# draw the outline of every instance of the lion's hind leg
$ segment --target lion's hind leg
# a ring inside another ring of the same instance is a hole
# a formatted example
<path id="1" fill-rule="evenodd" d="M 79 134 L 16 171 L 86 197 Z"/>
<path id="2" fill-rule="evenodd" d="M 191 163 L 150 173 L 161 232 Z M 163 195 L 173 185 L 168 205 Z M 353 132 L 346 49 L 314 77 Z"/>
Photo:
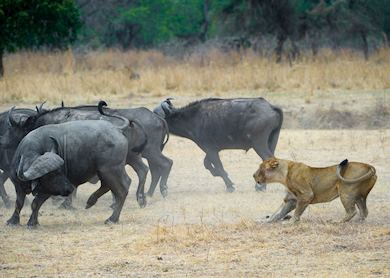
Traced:
<path id="1" fill-rule="evenodd" d="M 361 221 L 365 220 L 368 214 L 368 210 L 366 204 L 366 198 L 362 196 L 356 199 L 356 205 L 358 206 L 359 212 L 359 217 Z"/>
<path id="2" fill-rule="evenodd" d="M 357 213 L 355 205 L 355 200 L 356 200 L 355 196 L 351 196 L 351 195 L 345 192 L 340 192 L 340 198 L 343 205 L 346 211 L 346 215 L 345 216 L 342 220 L 341 222 L 347 222 L 351 220 L 356 214 Z"/>
<path id="3" fill-rule="evenodd" d="M 362 186 L 364 190 L 360 190 L 360 194 L 359 195 L 356 199 L 356 203 L 359 209 L 360 220 L 364 220 L 368 215 L 368 211 L 366 203 L 366 200 L 369 193 L 375 184 L 377 178 L 375 174 L 370 180 L 363 182 Z M 368 186 L 363 186 L 366 184 Z"/>

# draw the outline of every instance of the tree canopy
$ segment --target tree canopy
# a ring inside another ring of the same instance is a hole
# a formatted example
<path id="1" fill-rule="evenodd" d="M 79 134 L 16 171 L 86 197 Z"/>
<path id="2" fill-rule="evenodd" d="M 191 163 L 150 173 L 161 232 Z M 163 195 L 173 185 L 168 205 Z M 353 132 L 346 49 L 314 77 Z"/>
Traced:
<path id="1" fill-rule="evenodd" d="M 76 40 L 77 36 L 77 32 L 80 26 L 79 11 L 73 0 L 33 0 L 29 1 L 21 0 L 2 0 L 0 3 L 0 76 L 3 76 L 2 56 L 5 51 L 12 52 L 18 49 L 25 48 L 33 49 L 41 46 L 56 47 L 63 47 Z"/>
<path id="2" fill-rule="evenodd" d="M 368 56 L 368 44 L 370 39 L 385 40 L 390 34 L 390 1 L 386 0 L 213 0 L 115 0 L 106 2 L 102 0 L 77 0 L 85 24 L 80 39 L 81 44 L 92 44 L 92 46 L 119 46 L 124 48 L 139 47 L 153 47 L 173 39 L 180 40 L 192 40 L 197 39 L 201 42 L 211 38 L 239 37 L 244 42 L 264 36 L 273 36 L 276 40 L 275 51 L 279 60 L 285 42 L 290 41 L 295 54 L 299 54 L 297 43 L 303 40 L 309 40 L 314 54 L 321 44 L 325 43 L 331 47 L 340 47 L 347 43 L 352 44 L 356 47 L 363 49 L 365 55 Z"/>
<path id="3" fill-rule="evenodd" d="M 385 44 L 390 33 L 390 0 L 384 0 L 109 0 L 1 0 L 0 5 L 0 56 L 6 51 L 11 52 L 21 48 L 30 48 L 35 49 L 42 46 L 52 47 L 63 47 L 75 41 L 79 46 L 96 47 L 144 48 L 155 47 L 172 40 L 189 41 L 188 45 L 204 42 L 211 39 L 235 38 L 239 47 L 252 47 L 257 40 L 267 37 L 274 41 L 273 48 L 279 62 L 284 47 L 289 41 L 292 57 L 298 56 L 302 46 L 311 49 L 315 55 L 318 48 L 324 46 L 333 48 L 350 47 L 361 49 L 367 59 L 370 47 L 375 42 Z M 3 67 L 0 63 L 0 75 Z"/>

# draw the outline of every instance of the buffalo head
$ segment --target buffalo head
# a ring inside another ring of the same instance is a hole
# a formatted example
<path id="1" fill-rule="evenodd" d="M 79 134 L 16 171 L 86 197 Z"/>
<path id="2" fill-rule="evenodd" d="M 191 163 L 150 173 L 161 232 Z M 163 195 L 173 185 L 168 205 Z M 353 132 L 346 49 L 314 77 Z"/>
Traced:
<path id="1" fill-rule="evenodd" d="M 26 193 L 32 192 L 34 195 L 38 193 L 67 196 L 73 191 L 74 187 L 67 178 L 62 170 L 62 166 L 64 165 L 64 160 L 57 154 L 58 150 L 58 143 L 55 138 L 51 137 L 54 144 L 51 151 L 37 156 L 27 152 L 26 156 L 21 155 L 17 171 L 17 177 L 22 181 L 31 183 L 31 187 L 25 189 Z"/>
<path id="2" fill-rule="evenodd" d="M 31 124 L 31 119 L 34 118 L 33 114 L 28 111 L 24 111 L 16 110 L 15 112 L 15 107 L 12 107 L 9 111 L 7 115 L 4 119 L 5 123 L 2 128 L 2 134 L 0 138 L 0 147 L 6 149 L 11 149 L 16 148 L 21 139 L 30 131 L 29 127 Z"/>

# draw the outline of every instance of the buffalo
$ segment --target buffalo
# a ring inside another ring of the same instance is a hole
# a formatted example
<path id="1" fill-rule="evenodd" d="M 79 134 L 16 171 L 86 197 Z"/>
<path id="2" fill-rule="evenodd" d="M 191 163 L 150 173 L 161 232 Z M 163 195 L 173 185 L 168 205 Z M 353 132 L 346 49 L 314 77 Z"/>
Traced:
<path id="1" fill-rule="evenodd" d="M 26 135 L 20 143 L 16 151 L 11 164 L 11 179 L 15 185 L 17 196 L 14 214 L 6 223 L 15 225 L 20 223 L 19 217 L 26 194 L 32 193 L 35 197 L 31 205 L 32 213 L 28 223 L 28 227 L 34 227 L 38 224 L 38 212 L 42 204 L 52 195 L 68 196 L 73 191 L 74 187 L 86 182 L 97 175 L 101 181 L 101 188 L 88 199 L 87 208 L 95 204 L 98 198 L 110 189 L 115 197 L 116 203 L 112 214 L 105 223 L 115 223 L 119 220 L 119 216 L 129 188 L 130 180 L 125 170 L 126 159 L 129 143 L 125 133 L 132 132 L 129 128 L 129 121 L 123 117 L 125 123 L 122 127 L 117 127 L 107 121 L 86 120 L 82 121 L 73 121 L 60 124 L 49 124 L 36 129 Z"/>
<path id="2" fill-rule="evenodd" d="M 167 197 L 168 193 L 167 181 L 172 167 L 173 161 L 161 153 L 169 139 L 169 130 L 165 120 L 148 109 L 143 107 L 138 108 L 112 109 L 108 108 L 104 108 L 105 113 L 119 115 L 130 120 L 135 119 L 142 125 L 147 135 L 148 141 L 141 154 L 148 162 L 151 174 L 151 183 L 147 195 L 151 197 L 158 183 L 160 188 L 160 192 L 163 197 Z M 138 167 L 140 169 L 137 173 L 140 180 L 146 180 L 147 169 L 146 165 L 139 163 Z M 94 107 L 83 106 L 85 107 L 66 107 L 63 109 L 70 109 L 76 113 L 80 110 L 83 111 L 87 111 L 94 110 Z"/>
<path id="3" fill-rule="evenodd" d="M 246 98 L 224 99 L 210 98 L 193 102 L 181 108 L 175 108 L 170 99 L 167 99 L 154 109 L 154 112 L 163 117 L 168 124 L 169 130 L 172 134 L 190 139 L 198 145 L 206 154 L 204 161 L 205 168 L 209 170 L 213 176 L 218 176 L 222 178 L 226 186 L 227 192 L 233 192 L 235 189 L 227 173 L 224 169 L 219 156 L 220 151 L 226 149 L 243 149 L 247 151 L 252 147 L 263 160 L 274 156 L 274 154 L 283 120 L 283 113 L 281 109 L 272 105 L 263 98 Z M 256 184 L 256 190 L 265 190 L 265 185 Z"/>
<path id="4" fill-rule="evenodd" d="M 156 185 L 160 182 L 160 191 L 164 198 L 168 195 L 167 186 L 167 180 L 173 163 L 172 160 L 162 154 L 162 151 L 169 138 L 168 127 L 165 120 L 146 108 L 119 109 L 114 109 L 104 108 L 105 113 L 120 115 L 131 121 L 136 120 L 143 128 L 148 140 L 141 153 L 142 157 L 147 158 L 151 173 L 151 184 L 148 192 L 148 196 L 152 196 Z M 101 119 L 102 115 L 97 110 L 97 106 L 88 106 L 66 107 L 62 103 L 61 107 L 32 116 L 28 120 L 21 123 L 13 123 L 14 128 L 12 136 L 7 137 L 15 142 L 15 138 L 21 138 L 26 135 L 28 131 L 44 125 L 64 122 L 72 120 L 93 119 Z M 146 179 L 148 168 L 142 161 L 141 157 L 137 153 L 129 152 L 127 163 L 132 166 L 139 178 L 139 188 L 144 186 Z M 102 112 L 104 102 L 99 103 Z M 113 121 L 109 117 L 103 119 Z"/>
<path id="5" fill-rule="evenodd" d="M 9 176 L 9 168 L 14 152 L 16 149 L 19 142 L 5 140 L 9 135 L 9 131 L 12 127 L 12 122 L 9 121 L 9 115 L 10 111 L 6 111 L 0 114 L 0 168 L 2 171 L 0 174 L 0 195 L 4 203 L 5 207 L 9 208 L 11 206 L 11 202 L 5 190 L 4 185 Z M 37 106 L 37 111 L 26 108 L 18 109 L 13 110 L 14 119 L 21 123 L 25 122 L 27 118 L 31 116 L 36 115 L 38 111 L 42 111 L 42 105 L 38 108 Z M 9 146 L 5 147 L 6 143 Z"/>
<path id="6" fill-rule="evenodd" d="M 103 109 L 102 107 L 107 104 L 103 101 L 100 101 L 98 106 L 83 106 L 84 109 L 76 109 L 59 107 L 52 110 L 47 110 L 29 117 L 25 121 L 21 122 L 16 121 L 13 116 L 13 109 L 10 110 L 9 116 L 9 120 L 12 124 L 13 128 L 9 129 L 8 136 L 3 136 L 3 144 L 8 146 L 21 141 L 23 137 L 31 131 L 42 126 L 50 124 L 57 124 L 71 121 L 82 120 L 104 120 L 112 122 L 115 125 L 118 120 L 117 118 L 104 115 Z M 137 191 L 137 199 L 140 206 L 143 207 L 146 205 L 146 199 L 144 195 L 144 186 L 146 178 L 147 168 L 143 163 L 139 154 L 147 144 L 147 136 L 141 124 L 136 121 L 130 121 L 131 132 L 127 132 L 126 135 L 129 143 L 126 162 L 133 167 L 137 174 L 141 171 L 144 173 L 145 179 L 141 179 Z M 65 204 L 69 205 L 72 203 L 66 200 Z"/>

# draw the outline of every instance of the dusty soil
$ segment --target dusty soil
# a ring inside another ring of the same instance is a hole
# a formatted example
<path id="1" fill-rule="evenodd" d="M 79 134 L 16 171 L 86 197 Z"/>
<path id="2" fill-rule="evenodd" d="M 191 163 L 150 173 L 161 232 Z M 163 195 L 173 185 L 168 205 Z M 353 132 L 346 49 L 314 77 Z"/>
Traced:
<path id="1" fill-rule="evenodd" d="M 30 212 L 28 206 L 23 209 L 21 220 L 22 225 L 17 227 L 0 226 L 0 276 L 58 277 L 116 276 L 152 277 L 157 276 L 180 277 L 186 276 L 203 277 L 294 276 L 292 275 L 329 277 L 340 276 L 361 277 L 390 275 L 390 172 L 388 168 L 390 161 L 390 130 L 298 130 L 284 129 L 281 134 L 276 156 L 304 162 L 311 165 L 324 166 L 337 163 L 345 158 L 370 163 L 376 167 L 379 179 L 368 198 L 369 217 L 363 224 L 354 219 L 351 223 L 339 224 L 344 212 L 339 198 L 330 203 L 309 206 L 303 216 L 300 224 L 294 225 L 287 221 L 275 224 L 265 223 L 266 217 L 278 208 L 284 195 L 283 186 L 276 184 L 269 185 L 267 192 L 255 193 L 252 175 L 261 159 L 252 151 L 222 151 L 222 160 L 237 188 L 236 193 L 226 193 L 221 179 L 212 177 L 203 167 L 203 153 L 190 141 L 173 136 L 164 152 L 175 161 L 169 181 L 169 197 L 164 200 L 157 191 L 153 198 L 149 198 L 147 208 L 140 209 L 135 200 L 136 178 L 133 171 L 128 169 L 133 181 L 119 224 L 109 226 L 102 224 L 110 214 L 111 197 L 107 194 L 92 208 L 86 211 L 83 207 L 90 193 L 96 189 L 96 185 L 87 184 L 80 186 L 75 211 L 59 210 L 50 200 L 41 208 L 40 227 L 35 230 L 27 230 L 26 225 Z M 0 223 L 5 223 L 13 211 L 3 208 L 0 203 Z M 14 196 L 11 184 L 7 182 L 7 190 Z"/>
<path id="2" fill-rule="evenodd" d="M 263 97 L 273 104 L 281 107 L 284 112 L 284 119 L 283 128 L 288 129 L 390 129 L 390 89 L 385 90 L 365 91 L 349 91 L 335 90 L 331 92 L 325 91 L 303 92 L 274 92 L 242 91 L 226 92 L 222 95 L 218 93 L 213 94 L 212 92 L 206 94 L 198 93 L 191 94 L 174 91 L 171 94 L 158 96 L 149 94 L 142 94 L 140 95 L 130 92 L 126 97 L 116 96 L 104 100 L 112 107 L 135 107 L 144 106 L 150 109 L 154 108 L 163 100 L 168 97 L 174 97 L 174 104 L 178 107 L 185 105 L 191 102 L 202 98 L 215 97 L 231 98 L 240 97 Z M 84 102 L 80 102 L 78 98 L 72 101 L 64 104 L 69 106 L 87 104 Z M 31 103 L 19 103 L 16 107 L 26 107 L 33 108 L 41 103 L 29 104 Z M 0 111 L 6 110 L 15 104 L 0 104 Z M 49 108 L 58 107 L 60 103 L 53 103 L 47 102 L 44 107 Z M 96 104 L 101 97 L 96 96 L 95 101 L 89 101 L 89 104 Z"/>

